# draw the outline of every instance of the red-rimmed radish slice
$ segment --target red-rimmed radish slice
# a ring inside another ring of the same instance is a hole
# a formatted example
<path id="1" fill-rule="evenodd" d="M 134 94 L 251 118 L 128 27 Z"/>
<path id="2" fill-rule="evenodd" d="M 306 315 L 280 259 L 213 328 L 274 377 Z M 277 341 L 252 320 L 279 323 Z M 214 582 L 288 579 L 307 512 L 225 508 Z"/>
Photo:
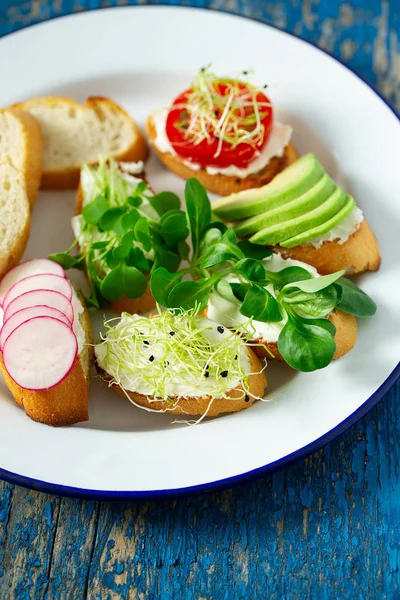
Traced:
<path id="1" fill-rule="evenodd" d="M 38 274 L 51 274 L 58 275 L 65 278 L 65 271 L 59 264 L 51 260 L 44 258 L 39 258 L 21 263 L 9 271 L 0 282 L 0 303 L 2 306 L 4 298 L 9 290 L 17 281 L 30 276 Z"/>
<path id="2" fill-rule="evenodd" d="M 50 274 L 38 274 L 21 279 L 10 288 L 3 300 L 3 309 L 6 310 L 8 305 L 17 297 L 27 292 L 35 290 L 45 290 L 56 291 L 62 294 L 70 301 L 72 297 L 72 287 L 68 280 L 58 275 Z"/>
<path id="3" fill-rule="evenodd" d="M 46 290 L 35 290 L 33 291 L 27 292 L 16 298 L 8 305 L 4 313 L 4 323 L 14 314 L 18 311 L 28 307 L 43 305 L 55 308 L 62 312 L 72 324 L 74 319 L 74 313 L 71 302 L 63 295 L 59 292 Z"/>
<path id="4" fill-rule="evenodd" d="M 14 329 L 26 321 L 39 316 L 48 316 L 57 319 L 61 321 L 71 328 L 71 323 L 63 313 L 57 309 L 42 305 L 37 305 L 39 306 L 28 307 L 18 311 L 9 317 L 0 332 L 0 351 L 2 350 L 5 342 Z"/>
<path id="5" fill-rule="evenodd" d="M 76 338 L 70 327 L 55 318 L 44 317 L 35 317 L 21 324 L 10 334 L 3 347 L 3 359 L 5 367 L 11 378 L 22 388 L 37 391 L 47 390 L 61 383 L 68 375 L 73 367 L 77 356 L 78 346 Z"/>

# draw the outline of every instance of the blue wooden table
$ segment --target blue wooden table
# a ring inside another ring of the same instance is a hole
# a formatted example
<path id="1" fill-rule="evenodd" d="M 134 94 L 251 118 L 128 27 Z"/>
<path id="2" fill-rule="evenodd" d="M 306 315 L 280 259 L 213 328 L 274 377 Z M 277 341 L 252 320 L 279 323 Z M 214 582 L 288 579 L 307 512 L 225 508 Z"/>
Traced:
<path id="1" fill-rule="evenodd" d="M 289 469 L 232 490 L 185 500 L 135 504 L 111 504 L 60 498 L 31 491 L 0 482 L 0 598 L 61 598 L 76 600 L 84 598 L 180 599 L 189 598 L 213 600 L 260 599 L 400 599 L 400 387 L 399 383 L 362 421 L 324 449 Z M 282 0 L 269 1 L 249 0 L 184 0 L 173 4 L 188 4 L 235 12 L 274 24 L 317 44 L 350 66 L 378 89 L 400 111 L 400 0 Z M 0 36 L 33 23 L 71 12 L 119 4 L 134 4 L 126 0 L 0 0 Z"/>

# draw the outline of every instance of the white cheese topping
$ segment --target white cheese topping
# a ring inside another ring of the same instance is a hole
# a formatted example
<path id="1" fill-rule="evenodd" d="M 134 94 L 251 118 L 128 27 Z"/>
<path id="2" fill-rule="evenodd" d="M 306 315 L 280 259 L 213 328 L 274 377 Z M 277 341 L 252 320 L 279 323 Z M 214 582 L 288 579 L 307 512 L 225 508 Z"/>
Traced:
<path id="1" fill-rule="evenodd" d="M 104 342 L 95 346 L 96 359 L 100 367 L 110 375 L 125 390 L 149 396 L 156 396 L 157 384 L 163 379 L 162 386 L 163 394 L 167 397 L 199 397 L 209 394 L 221 385 L 221 374 L 218 380 L 212 369 L 206 378 L 201 372 L 203 366 L 196 363 L 192 367 L 185 352 L 185 364 L 182 363 L 182 356 L 170 348 L 170 326 L 165 330 L 157 328 L 156 319 L 147 319 L 138 315 L 123 313 L 120 322 L 117 326 L 119 338 L 115 341 L 112 337 L 112 330 L 109 331 Z M 206 318 L 197 317 L 195 321 L 197 328 L 204 329 L 202 334 L 211 344 L 209 355 L 214 361 L 218 361 L 218 349 L 220 341 L 231 336 L 236 349 L 240 346 L 239 357 L 235 375 L 222 376 L 224 389 L 229 390 L 240 384 L 239 370 L 248 375 L 250 371 L 250 363 L 246 345 L 235 334 Z M 175 337 L 177 343 L 181 342 L 185 347 L 185 332 L 179 340 L 180 330 Z M 124 350 L 128 352 L 128 356 L 123 355 L 120 342 L 125 343 Z M 138 340 L 138 328 L 140 328 L 140 337 L 142 341 Z M 130 340 L 128 346 L 126 340 Z"/>
<path id="2" fill-rule="evenodd" d="M 318 248 L 325 242 L 336 240 L 335 241 L 340 245 L 344 244 L 349 238 L 357 230 L 364 219 L 361 209 L 356 206 L 348 216 L 344 218 L 341 222 L 328 232 L 307 242 L 317 248 Z"/>
<path id="3" fill-rule="evenodd" d="M 227 327 L 235 327 L 248 322 L 248 318 L 243 315 L 239 312 L 240 306 L 233 303 L 225 299 L 216 292 L 213 292 L 210 296 L 208 306 L 208 318 L 220 323 Z M 251 336 L 255 340 L 259 339 L 268 342 L 277 342 L 280 333 L 287 320 L 285 317 L 282 321 L 273 323 L 267 323 L 254 320 L 251 322 L 255 333 Z M 265 268 L 270 271 L 278 272 L 290 266 L 297 266 L 306 269 L 314 277 L 320 277 L 315 268 L 303 262 L 291 259 L 285 259 L 275 252 L 272 256 L 267 258 L 262 261 Z M 236 282 L 239 280 L 233 276 L 229 276 L 225 279 L 230 282 Z M 273 286 L 269 285 L 266 289 L 275 297 Z"/>
<path id="4" fill-rule="evenodd" d="M 246 168 L 239 168 L 233 165 L 223 168 L 207 166 L 206 171 L 211 175 L 221 174 L 234 177 L 243 178 L 260 171 L 268 164 L 273 157 L 281 157 L 286 147 L 290 142 L 293 131 L 291 126 L 275 121 L 272 130 L 269 140 L 265 146 L 249 164 Z M 168 109 L 160 109 L 152 114 L 152 118 L 156 131 L 155 145 L 161 153 L 177 154 L 171 145 L 166 133 L 166 122 Z M 184 164 L 195 171 L 200 170 L 202 166 L 197 163 L 187 160 L 183 160 Z"/>

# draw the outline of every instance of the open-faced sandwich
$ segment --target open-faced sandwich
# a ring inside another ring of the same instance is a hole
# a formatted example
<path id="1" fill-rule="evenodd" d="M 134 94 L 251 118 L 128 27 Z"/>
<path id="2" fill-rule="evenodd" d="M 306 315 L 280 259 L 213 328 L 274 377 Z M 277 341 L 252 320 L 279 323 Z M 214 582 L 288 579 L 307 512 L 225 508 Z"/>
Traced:
<path id="1" fill-rule="evenodd" d="M 207 316 L 225 327 L 246 329 L 248 338 L 255 344 L 255 352 L 262 356 L 269 356 L 284 360 L 287 364 L 300 371 L 310 371 L 326 367 L 332 360 L 348 352 L 356 341 L 356 317 L 370 317 L 377 311 L 374 302 L 351 281 L 343 277 L 345 270 L 321 277 L 316 270 L 306 263 L 284 258 L 264 246 L 257 246 L 247 239 L 237 242 L 235 231 L 223 223 L 211 221 L 211 207 L 204 189 L 197 180 L 192 179 L 187 182 L 185 191 L 186 207 L 192 238 L 193 251 L 189 261 L 189 267 L 172 274 L 159 267 L 152 272 L 151 285 L 153 296 L 159 304 L 170 309 L 206 311 Z"/>
<path id="2" fill-rule="evenodd" d="M 243 73 L 240 79 L 217 77 L 207 67 L 200 70 L 190 87 L 178 95 L 169 107 L 159 109 L 149 116 L 147 123 L 147 131 L 152 146 L 166 167 L 180 177 L 187 179 L 194 176 L 210 191 L 224 195 L 264 185 L 298 157 L 291 143 L 292 128 L 276 120 L 271 102 L 264 91 L 248 81 L 247 73 Z"/>
<path id="3" fill-rule="evenodd" d="M 162 266 L 172 273 L 177 270 L 183 257 L 187 255 L 187 246 L 185 242 L 188 232 L 185 213 L 179 210 L 180 199 L 169 191 L 154 195 L 144 179 L 143 163 L 118 163 L 111 158 L 102 160 L 96 168 L 83 164 L 76 208 L 77 215 L 71 221 L 76 240 L 69 252 L 78 246 L 78 254 L 55 254 L 50 257 L 66 268 L 85 269 L 91 288 L 90 305 L 96 307 L 110 306 L 117 312 L 146 312 L 155 306 L 148 284 L 149 273 L 154 266 Z"/>
<path id="4" fill-rule="evenodd" d="M 377 270 L 381 262 L 377 241 L 362 213 L 352 197 L 344 192 L 329 176 L 313 154 L 306 154 L 276 176 L 272 182 L 257 189 L 248 190 L 216 200 L 212 206 L 214 213 L 219 217 L 232 224 L 238 237 L 248 238 L 253 244 L 273 247 L 285 257 L 303 261 L 312 265 L 323 275 L 344 269 L 348 275 L 370 270 Z"/>
<path id="5" fill-rule="evenodd" d="M 267 383 L 264 371 L 257 357 L 242 337 L 203 317 L 180 311 L 165 311 L 151 318 L 124 313 L 118 323 L 109 325 L 101 343 L 96 345 L 95 350 L 97 367 L 103 379 L 121 395 L 125 396 L 136 405 L 149 411 L 191 415 L 211 416 L 238 411 L 247 408 L 255 401 L 263 397 Z"/>
<path id="6" fill-rule="evenodd" d="M 36 259 L 21 264 L 9 271 L 0 284 L 1 323 L 0 328 L 0 370 L 16 402 L 25 409 L 26 414 L 33 420 L 50 425 L 60 426 L 88 420 L 88 394 L 91 365 L 93 361 L 92 336 L 90 321 L 83 299 L 66 278 L 65 273 L 61 266 L 47 259 Z"/>

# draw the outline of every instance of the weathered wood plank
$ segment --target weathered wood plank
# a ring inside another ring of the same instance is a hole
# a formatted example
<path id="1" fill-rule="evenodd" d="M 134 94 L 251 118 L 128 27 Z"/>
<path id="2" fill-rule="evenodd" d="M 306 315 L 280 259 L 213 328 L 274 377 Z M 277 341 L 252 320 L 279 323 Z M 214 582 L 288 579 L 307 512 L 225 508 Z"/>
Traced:
<path id="1" fill-rule="evenodd" d="M 14 487 L 12 495 L 12 501 L 5 535 L 3 539 L 4 551 L 0 557 L 1 563 L 0 598 L 17 598 L 22 600 L 30 598 L 39 598 L 43 596 L 47 586 L 60 501 L 58 497 L 32 492 L 19 487 Z"/>

